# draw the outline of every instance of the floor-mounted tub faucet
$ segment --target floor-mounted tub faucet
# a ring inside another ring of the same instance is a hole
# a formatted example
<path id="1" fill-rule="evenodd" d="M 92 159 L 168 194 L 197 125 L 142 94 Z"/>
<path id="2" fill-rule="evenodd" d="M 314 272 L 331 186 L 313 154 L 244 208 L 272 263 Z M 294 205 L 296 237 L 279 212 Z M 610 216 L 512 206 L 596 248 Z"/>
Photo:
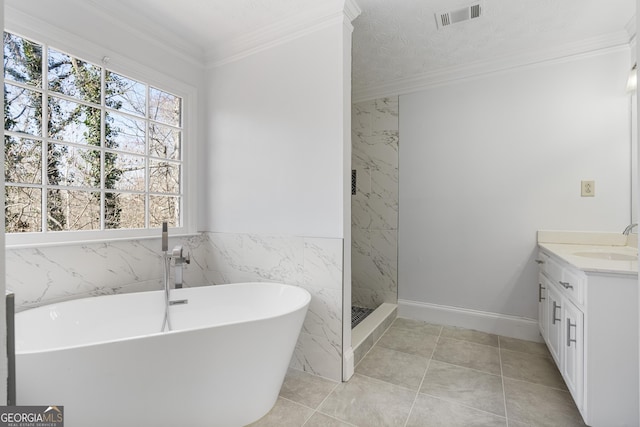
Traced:
<path id="1" fill-rule="evenodd" d="M 185 264 L 190 264 L 190 256 L 188 252 L 183 256 L 183 247 L 180 245 L 174 247 L 172 253 L 172 257 L 174 261 L 175 271 L 175 288 L 178 289 L 183 287 L 183 269 Z"/>
<path id="2" fill-rule="evenodd" d="M 165 298 L 165 312 L 161 331 L 172 330 L 170 312 L 169 307 L 178 304 L 186 304 L 188 300 L 182 300 L 170 301 L 170 287 L 169 282 L 171 262 L 173 259 L 175 268 L 175 281 L 174 279 L 175 289 L 183 288 L 183 271 L 184 265 L 190 263 L 190 258 L 189 253 L 183 254 L 183 247 L 180 245 L 174 247 L 171 253 L 168 252 L 168 226 L 167 222 L 163 222 L 162 227 L 162 241 L 163 263 L 164 294 Z"/>

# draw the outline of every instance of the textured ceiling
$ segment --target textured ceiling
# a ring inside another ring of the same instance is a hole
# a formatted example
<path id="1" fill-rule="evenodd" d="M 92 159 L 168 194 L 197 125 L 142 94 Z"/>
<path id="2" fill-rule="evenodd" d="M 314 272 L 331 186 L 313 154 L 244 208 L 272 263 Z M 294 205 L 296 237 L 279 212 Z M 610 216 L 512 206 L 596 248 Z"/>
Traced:
<path id="1" fill-rule="evenodd" d="M 560 46 L 622 33 L 635 12 L 635 0 L 483 0 L 483 17 L 437 30 L 435 13 L 473 4 L 473 0 L 357 0 L 363 12 L 354 22 L 353 47 L 353 87 L 356 92 L 374 86 L 474 63 L 500 59 L 525 52 L 548 50 Z"/>
<path id="2" fill-rule="evenodd" d="M 470 5 L 475 0 L 355 0 L 363 12 L 354 22 L 352 71 L 354 95 L 376 91 L 370 88 L 391 87 L 396 83 L 439 72 L 450 75 L 453 70 L 493 61 L 497 63 L 524 53 L 558 50 L 566 53 L 572 49 L 558 49 L 563 46 L 578 46 L 572 50 L 600 48 L 628 42 L 625 26 L 635 14 L 635 0 L 482 0 L 483 17 L 437 30 L 434 13 Z M 286 30 L 293 23 L 305 24 L 310 16 L 341 9 L 346 0 L 64 0 L 77 6 L 92 5 L 120 20 L 124 21 L 203 64 L 209 64 L 234 55 L 229 46 L 245 48 L 250 40 L 265 40 L 265 34 L 278 35 L 273 29 Z M 24 8 L 31 3 L 35 8 L 41 0 L 7 0 L 6 4 Z"/>

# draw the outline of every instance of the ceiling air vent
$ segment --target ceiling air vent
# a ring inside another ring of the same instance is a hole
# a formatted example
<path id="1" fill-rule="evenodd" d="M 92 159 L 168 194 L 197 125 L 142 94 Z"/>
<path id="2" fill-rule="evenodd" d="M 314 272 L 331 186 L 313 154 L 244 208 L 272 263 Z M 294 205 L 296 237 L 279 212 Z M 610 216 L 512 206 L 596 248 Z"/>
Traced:
<path id="1" fill-rule="evenodd" d="M 478 2 L 464 8 L 436 13 L 436 18 L 438 29 L 439 29 L 461 22 L 480 17 L 482 12 L 481 2 Z"/>

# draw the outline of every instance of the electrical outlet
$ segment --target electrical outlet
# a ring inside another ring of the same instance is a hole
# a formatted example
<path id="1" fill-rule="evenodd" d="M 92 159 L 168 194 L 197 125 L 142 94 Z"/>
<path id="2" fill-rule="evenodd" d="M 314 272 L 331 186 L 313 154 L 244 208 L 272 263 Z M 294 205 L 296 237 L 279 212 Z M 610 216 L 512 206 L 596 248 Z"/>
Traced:
<path id="1" fill-rule="evenodd" d="M 587 181 L 583 180 L 582 182 L 581 180 L 581 196 L 584 197 L 594 197 L 595 195 L 595 181 L 591 180 L 587 180 Z"/>

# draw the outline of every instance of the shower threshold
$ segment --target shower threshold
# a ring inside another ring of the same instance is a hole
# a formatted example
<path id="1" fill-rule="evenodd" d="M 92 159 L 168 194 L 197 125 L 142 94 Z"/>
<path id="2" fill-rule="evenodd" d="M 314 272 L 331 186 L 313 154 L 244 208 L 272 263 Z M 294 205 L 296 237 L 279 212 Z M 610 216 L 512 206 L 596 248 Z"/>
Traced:
<path id="1" fill-rule="evenodd" d="M 369 315 L 360 322 L 357 326 L 352 329 L 351 342 L 354 354 L 354 366 L 358 363 L 393 322 L 397 316 L 397 304 L 383 303 L 378 307 Z"/>

